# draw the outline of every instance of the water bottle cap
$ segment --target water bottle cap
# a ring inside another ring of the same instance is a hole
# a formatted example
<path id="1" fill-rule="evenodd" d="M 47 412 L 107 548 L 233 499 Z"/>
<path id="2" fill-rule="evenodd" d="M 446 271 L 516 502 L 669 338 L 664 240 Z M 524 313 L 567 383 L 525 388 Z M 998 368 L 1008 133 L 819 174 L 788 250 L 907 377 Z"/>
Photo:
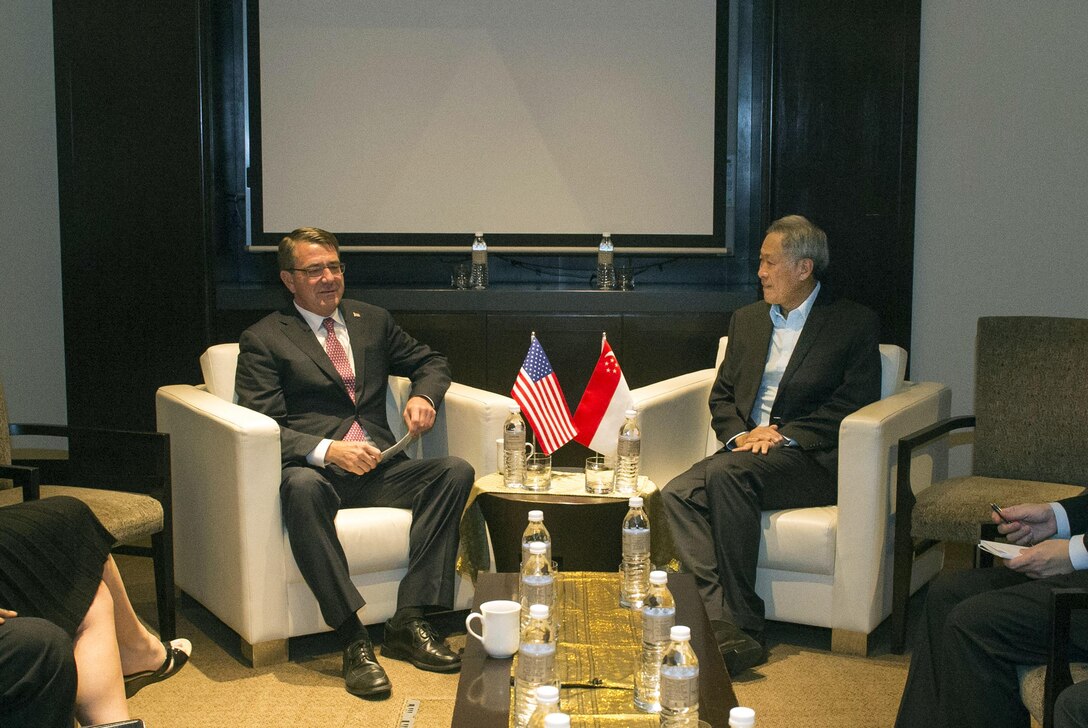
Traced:
<path id="1" fill-rule="evenodd" d="M 676 625 L 670 628 L 670 641 L 690 641 L 691 634 L 690 633 L 690 628 L 686 626 Z"/>
<path id="2" fill-rule="evenodd" d="M 629 508 L 642 508 L 644 503 L 642 496 L 632 496 L 629 500 Z"/>
<path id="3" fill-rule="evenodd" d="M 516 413 L 520 414 L 521 410 L 520 405 L 515 403 L 508 406 L 508 410 L 512 413 Z"/>
<path id="4" fill-rule="evenodd" d="M 625 411 L 625 417 L 629 418 L 633 418 L 637 416 L 638 412 L 637 410 L 632 408 Z"/>
<path id="5" fill-rule="evenodd" d="M 603 232 L 602 235 L 603 238 L 610 238 L 611 234 L 610 232 Z"/>
<path id="6" fill-rule="evenodd" d="M 544 721 L 545 728 L 569 728 L 570 724 L 570 717 L 564 713 L 553 713 L 545 716 Z"/>
<path id="7" fill-rule="evenodd" d="M 667 584 L 668 579 L 666 571 L 660 570 L 655 570 L 650 572 L 649 581 L 652 584 Z"/>
<path id="8" fill-rule="evenodd" d="M 528 520 L 535 522 L 543 520 L 543 514 L 542 510 L 530 510 L 528 513 Z"/>
<path id="9" fill-rule="evenodd" d="M 478 231 L 474 233 L 474 237 L 478 238 L 482 238 L 485 234 L 481 231 Z"/>
<path id="10" fill-rule="evenodd" d="M 751 708 L 739 706 L 730 709 L 729 718 L 729 724 L 731 728 L 749 728 L 755 725 L 755 711 Z"/>
<path id="11" fill-rule="evenodd" d="M 550 606 L 543 604 L 532 604 L 529 609 L 529 614 L 531 619 L 545 620 L 549 618 L 550 614 Z"/>
<path id="12" fill-rule="evenodd" d="M 547 544 L 541 541 L 534 541 L 530 543 L 529 548 L 530 554 L 535 555 L 542 555 L 546 553 L 547 549 Z"/>
<path id="13" fill-rule="evenodd" d="M 552 685 L 543 685 L 536 688 L 536 692 L 535 693 L 538 703 L 553 704 L 558 702 L 559 698 L 559 692 L 558 688 Z"/>

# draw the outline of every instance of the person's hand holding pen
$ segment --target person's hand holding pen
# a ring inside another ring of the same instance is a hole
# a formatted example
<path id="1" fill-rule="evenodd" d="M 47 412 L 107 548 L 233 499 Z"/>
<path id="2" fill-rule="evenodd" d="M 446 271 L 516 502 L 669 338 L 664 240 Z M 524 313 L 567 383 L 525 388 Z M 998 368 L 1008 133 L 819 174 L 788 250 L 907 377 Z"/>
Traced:
<path id="1" fill-rule="evenodd" d="M 1048 503 L 1024 504 L 1006 507 L 997 507 L 995 503 L 991 505 L 993 512 L 990 517 L 997 526 L 997 530 L 1011 543 L 1026 546 L 1031 546 L 1056 535 L 1057 525 L 1053 511 Z"/>
<path id="2" fill-rule="evenodd" d="M 1056 519 L 1049 504 L 1025 504 L 1004 508 L 991 504 L 993 512 L 991 518 L 997 525 L 998 532 L 1006 536 L 1009 542 L 1027 547 L 1018 556 L 1004 561 L 1009 568 L 1032 578 L 1042 578 L 1072 571 L 1067 540 L 1048 540 L 1057 533 Z"/>

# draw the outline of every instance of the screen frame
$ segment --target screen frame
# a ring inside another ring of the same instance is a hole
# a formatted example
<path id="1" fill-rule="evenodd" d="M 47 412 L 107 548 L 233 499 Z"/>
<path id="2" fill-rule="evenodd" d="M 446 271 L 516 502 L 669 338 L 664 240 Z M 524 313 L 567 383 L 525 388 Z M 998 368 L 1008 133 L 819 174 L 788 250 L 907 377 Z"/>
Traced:
<path id="1" fill-rule="evenodd" d="M 613 234 L 613 242 L 626 253 L 649 255 L 733 255 L 727 237 L 729 211 L 734 204 L 734 185 L 728 183 L 734 172 L 735 153 L 729 149 L 729 127 L 733 121 L 729 112 L 729 0 L 715 0 L 715 52 L 714 147 L 712 206 L 712 230 L 710 234 Z M 259 0 L 246 0 L 243 21 L 246 53 L 244 87 L 245 109 L 245 247 L 250 252 L 276 251 L 279 241 L 290 231 L 264 231 L 261 120 Z M 438 253 L 462 251 L 472 238 L 472 233 L 398 233 L 334 231 L 343 251 L 385 253 Z M 601 231 L 580 233 L 486 233 L 488 249 L 494 252 L 517 254 L 595 254 Z"/>

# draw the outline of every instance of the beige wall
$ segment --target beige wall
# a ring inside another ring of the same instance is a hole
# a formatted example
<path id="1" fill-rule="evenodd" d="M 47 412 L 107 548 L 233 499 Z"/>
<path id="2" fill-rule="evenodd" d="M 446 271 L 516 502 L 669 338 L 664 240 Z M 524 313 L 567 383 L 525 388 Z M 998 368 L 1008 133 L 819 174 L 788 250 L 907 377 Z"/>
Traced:
<path id="1" fill-rule="evenodd" d="M 51 3 L 34 0 L 6 0 L 0 7 L 0 27 L 4 28 L 5 43 L 0 44 L 0 95 L 3 111 L 0 115 L 0 313 L 0 375 L 5 387 L 10 414 L 13 420 L 60 423 L 66 422 L 66 409 L 58 209 L 52 21 Z"/>
<path id="2" fill-rule="evenodd" d="M 973 413 L 974 331 L 981 315 L 1046 315 L 1088 317 L 1088 112 L 1088 3 L 1083 0 L 922 0 L 922 11 L 914 293 L 911 378 L 942 381 L 953 387 L 953 414 Z M 1071 372 L 1071 384 L 1085 387 L 1079 372 Z"/>

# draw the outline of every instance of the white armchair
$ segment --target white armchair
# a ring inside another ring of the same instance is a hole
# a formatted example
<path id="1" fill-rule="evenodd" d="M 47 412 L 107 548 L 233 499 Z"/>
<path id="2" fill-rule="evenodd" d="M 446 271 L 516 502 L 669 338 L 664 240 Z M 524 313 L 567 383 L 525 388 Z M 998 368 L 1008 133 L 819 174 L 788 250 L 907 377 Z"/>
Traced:
<path id="1" fill-rule="evenodd" d="M 213 345 L 201 358 L 204 386 L 170 385 L 157 390 L 156 402 L 158 430 L 171 434 L 171 463 L 173 479 L 176 584 L 240 635 L 243 655 L 256 666 L 287 660 L 287 638 L 327 630 L 317 603 L 297 568 L 281 519 L 279 488 L 281 478 L 279 427 L 271 418 L 233 403 L 238 344 Z M 368 602 L 361 613 L 364 623 L 380 623 L 395 612 L 398 585 L 407 568 L 410 510 L 394 508 L 341 509 L 335 521 L 347 556 L 352 578 Z M 447 393 L 434 428 L 409 449 L 412 457 L 455 454 L 467 460 L 479 474 L 495 470 L 496 441 L 507 413 L 508 397 L 454 383 Z M 395 436 L 405 432 L 401 413 L 410 389 L 407 379 L 390 377 L 386 411 Z M 462 578 L 455 599 L 458 609 L 471 605 L 472 583 Z"/>
<path id="2" fill-rule="evenodd" d="M 881 399 L 844 418 L 840 430 L 837 506 L 766 511 L 762 515 L 762 534 L 755 590 L 765 600 L 768 619 L 832 628 L 832 651 L 866 655 L 869 635 L 891 611 L 893 533 L 897 445 L 899 438 L 949 415 L 951 394 L 946 386 L 932 382 L 913 383 L 904 381 L 907 352 L 895 345 L 881 345 Z M 696 462 L 722 447 L 710 426 L 709 397 L 717 369 L 704 369 L 633 390 L 633 406 L 639 410 L 642 433 L 642 472 L 661 487 Z M 948 455 L 942 447 L 916 452 L 911 485 L 916 492 L 946 476 Z M 934 576 L 943 563 L 943 551 L 938 549 L 915 562 L 911 592 Z M 721 337 L 716 364 L 723 360 L 728 337 Z"/>

